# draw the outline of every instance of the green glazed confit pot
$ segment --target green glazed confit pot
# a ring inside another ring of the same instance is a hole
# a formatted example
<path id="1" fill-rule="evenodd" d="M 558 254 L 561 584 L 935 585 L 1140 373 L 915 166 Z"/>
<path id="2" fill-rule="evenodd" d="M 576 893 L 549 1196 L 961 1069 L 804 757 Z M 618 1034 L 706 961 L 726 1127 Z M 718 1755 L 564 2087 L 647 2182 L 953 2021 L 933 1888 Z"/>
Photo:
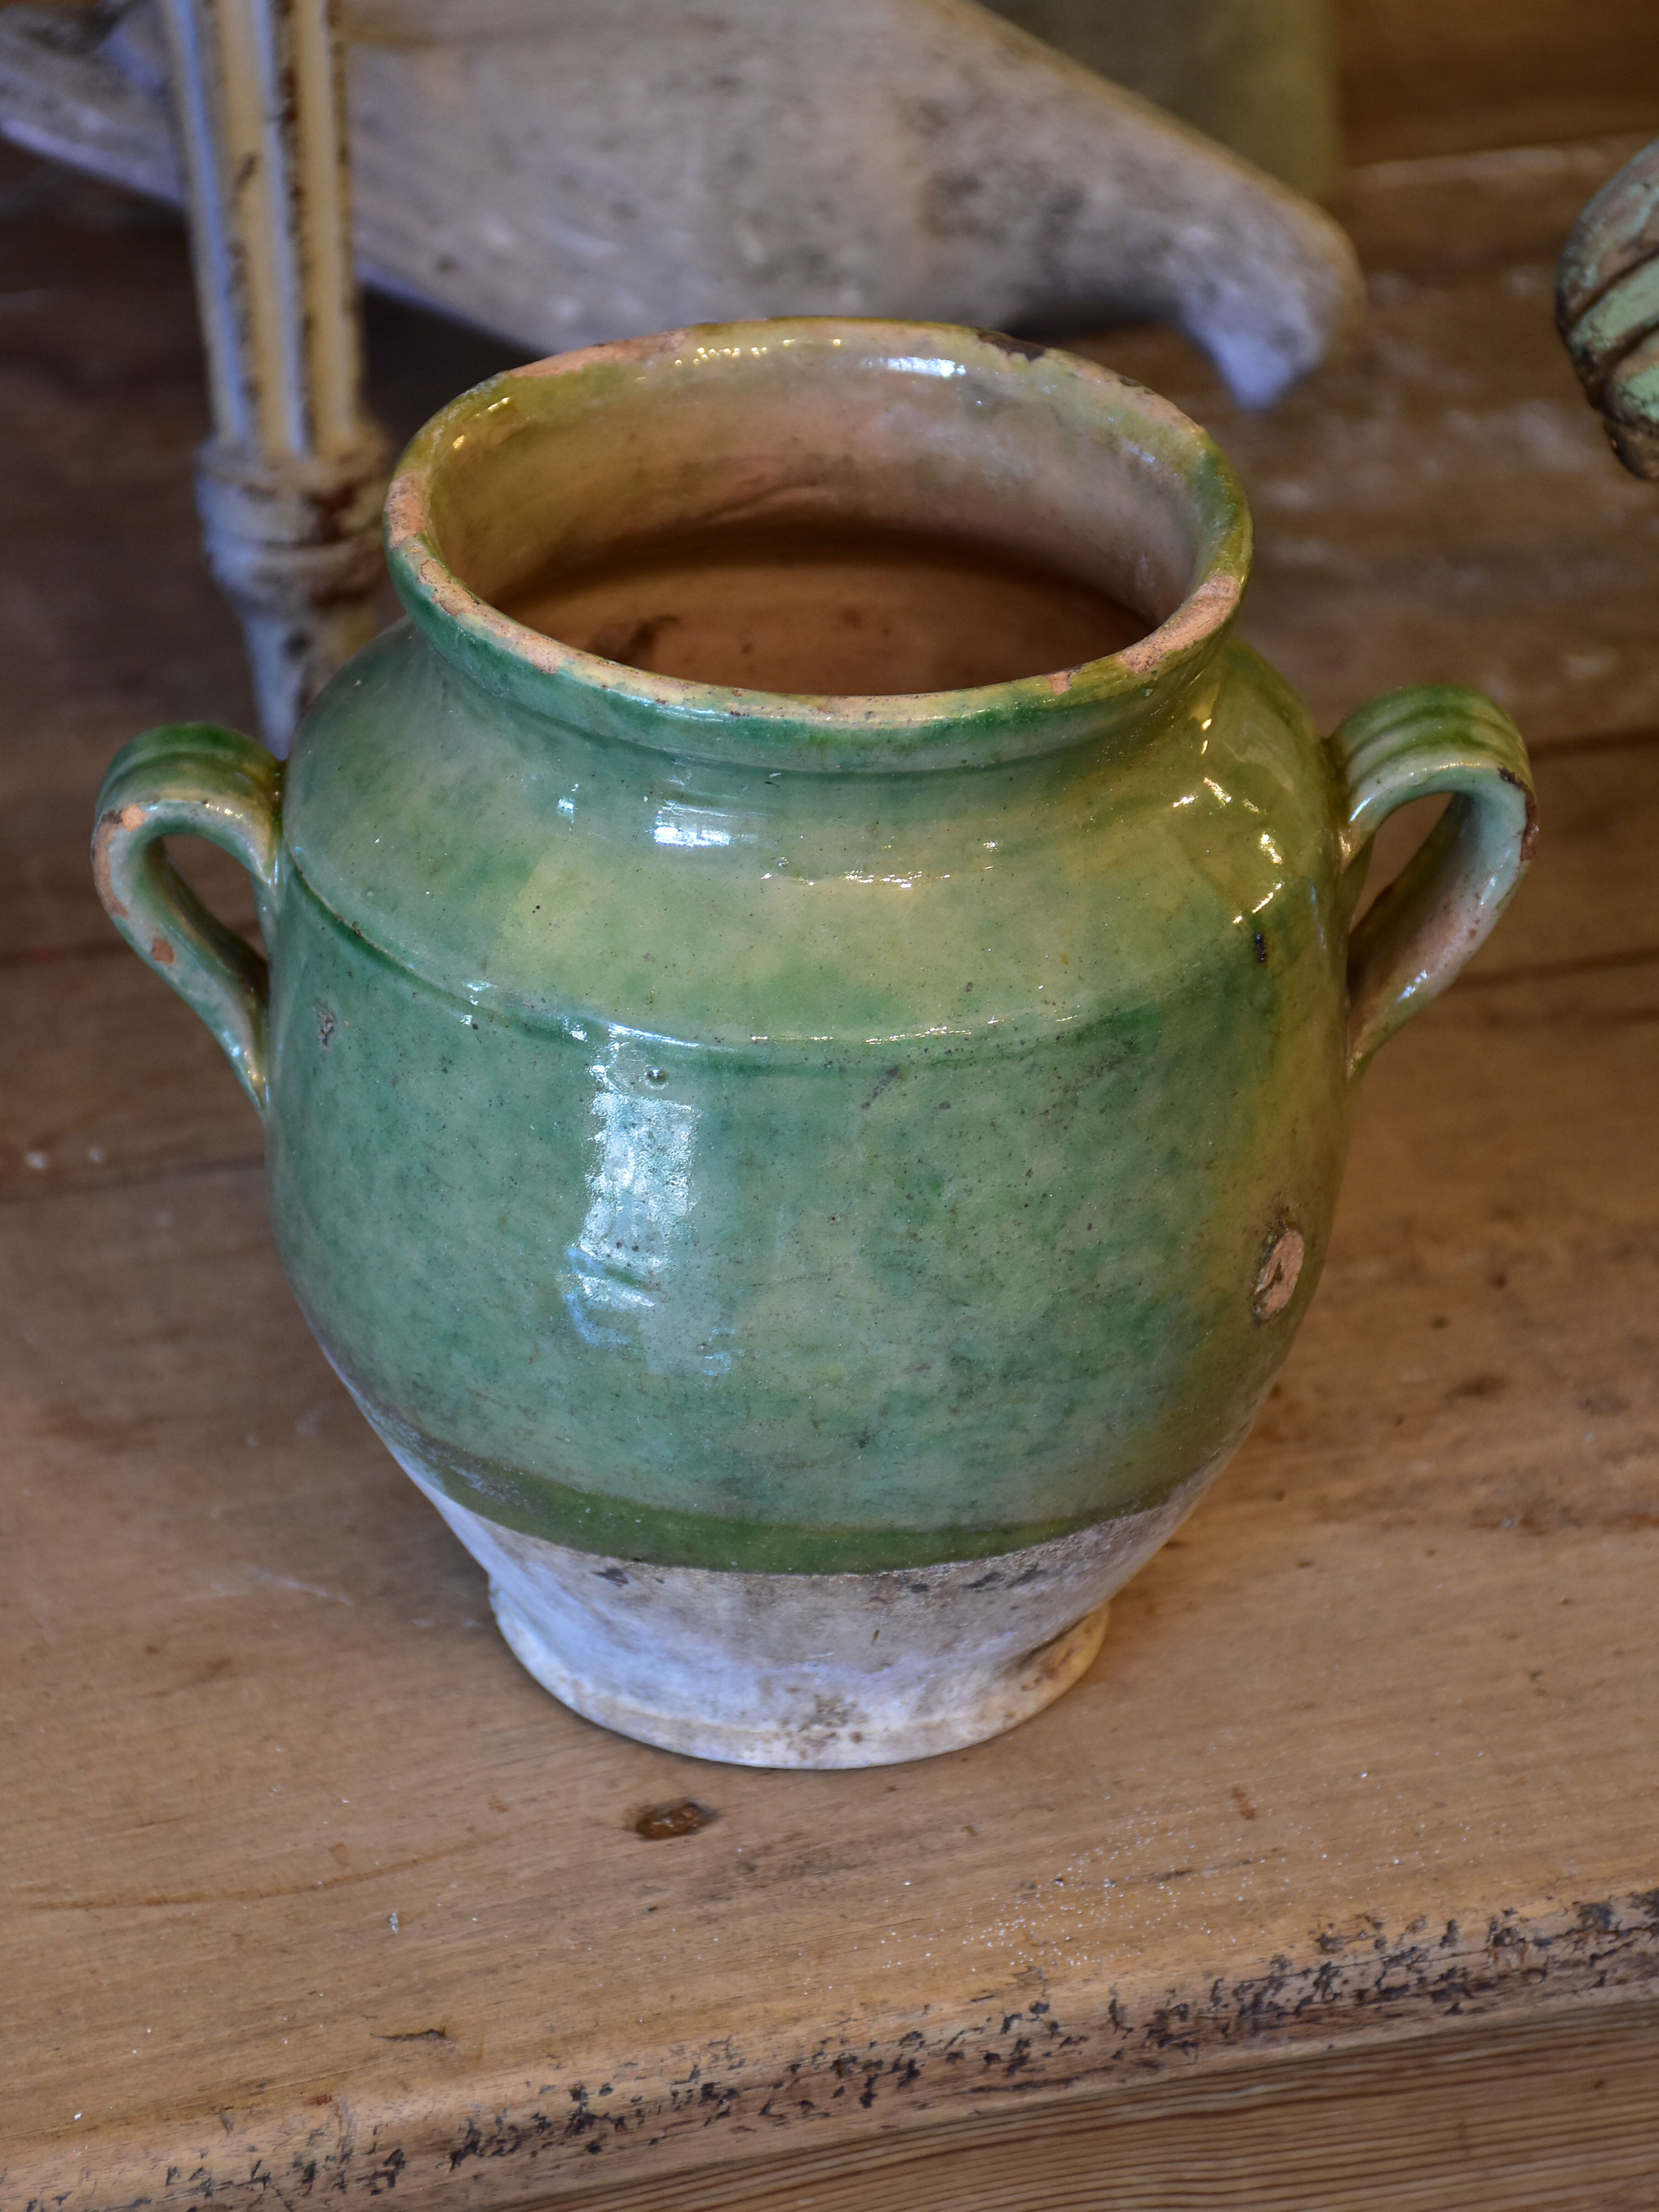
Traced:
<path id="1" fill-rule="evenodd" d="M 94 851 L 103 899 L 127 940 L 213 1029 L 265 1122 L 272 1227 L 308 1323 L 370 1423 L 489 1574 L 497 1620 L 529 1672 L 579 1712 L 648 1743 L 757 1765 L 859 1766 L 942 1752 L 1000 1732 L 1056 1697 L 1094 1658 L 1111 1594 L 1175 1528 L 1248 1431 L 1315 1289 L 1338 1194 L 1357 1072 L 1477 948 L 1516 885 L 1534 834 L 1526 753 L 1504 714 L 1474 692 L 1435 686 L 1374 702 L 1323 740 L 1284 682 L 1231 634 L 1250 561 L 1246 502 L 1225 459 L 1174 406 L 1085 360 L 948 327 L 812 319 L 702 328 L 568 355 L 494 379 L 437 416 L 406 452 L 386 504 L 389 560 L 408 617 L 359 654 L 315 703 L 285 769 L 248 738 L 202 724 L 150 731 L 117 757 L 100 795 Z M 786 696 L 647 674 L 520 625 L 495 604 L 550 552 L 571 561 L 732 515 L 810 529 L 848 520 L 970 539 L 1098 584 L 1146 619 L 1140 641 L 1085 665 L 973 690 L 876 696 Z M 224 847 L 253 878 L 270 966 L 205 912 L 168 865 L 161 840 L 187 833 Z M 1391 892 L 1352 927 L 1371 836 L 1402 802 L 1439 793 L 1451 804 Z"/>

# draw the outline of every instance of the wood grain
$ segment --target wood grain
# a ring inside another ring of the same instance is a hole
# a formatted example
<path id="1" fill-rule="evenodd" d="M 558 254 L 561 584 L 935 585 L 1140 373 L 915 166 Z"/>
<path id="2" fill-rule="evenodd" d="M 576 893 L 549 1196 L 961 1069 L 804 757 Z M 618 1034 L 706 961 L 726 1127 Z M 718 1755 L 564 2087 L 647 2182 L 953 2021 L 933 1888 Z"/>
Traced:
<path id="1" fill-rule="evenodd" d="M 1348 158 L 1356 164 L 1565 140 L 1611 131 L 1659 131 L 1659 46 L 1648 0 L 1467 0 L 1450 7 L 1429 0 L 1338 0 L 1334 10 L 1342 81 L 1342 114 Z"/>
<path id="2" fill-rule="evenodd" d="M 143 537 L 142 444 L 196 406 L 184 372 L 78 380 L 74 364 L 119 324 L 118 270 L 61 222 L 59 275 L 79 322 L 0 367 L 33 488 L 31 530 L 0 543 L 0 605 L 18 677 L 0 702 L 9 872 L 1 882 L 0 1477 L 6 1523 L 0 1635 L 0 2204 L 92 2212 L 386 2196 L 421 2207 L 986 2204 L 1634 2208 L 1659 2203 L 1659 2115 L 1650 2097 L 1659 1992 L 1659 1184 L 1652 1138 L 1659 1001 L 1652 856 L 1659 821 L 1659 508 L 1621 479 L 1563 384 L 1534 279 L 1508 282 L 1497 212 L 1479 249 L 1436 260 L 1419 179 L 1366 356 L 1266 422 L 1229 418 L 1261 517 L 1256 633 L 1328 714 L 1385 681 L 1496 672 L 1540 747 L 1545 842 L 1524 896 L 1463 983 L 1382 1054 L 1365 1084 L 1337 1238 L 1317 1301 L 1260 1428 L 1198 1516 L 1119 1599 L 1100 1661 L 1066 1699 L 1004 1741 L 916 1767 L 854 1775 L 779 1775 L 700 1765 L 605 1735 L 540 1693 L 495 1636 L 479 1576 L 351 1410 L 296 1316 L 269 1243 L 253 1120 L 205 1039 L 137 964 L 106 953 L 82 848 L 104 748 L 163 713 L 238 714 L 234 637 L 193 580 L 191 518 L 155 495 Z M 1559 175 L 1494 189 L 1534 269 Z M 716 1815 L 696 1834 L 644 1841 L 641 1809 L 690 1795 Z M 91 462 L 111 438 L 132 445 L 105 484 Z"/>
<path id="3" fill-rule="evenodd" d="M 1651 2006 L 1620 2007 L 1497 2029 L 1451 2028 L 1429 2039 L 1337 2053 L 1316 2066 L 1247 2065 L 1043 2111 L 1037 2128 L 1020 2112 L 933 2130 L 908 2142 L 817 2151 L 729 2166 L 713 2177 L 607 2191 L 564 2202 L 615 2212 L 954 2212 L 965 2203 L 993 2212 L 1173 2212 L 1212 2206 L 1246 2212 L 1366 2212 L 1381 2204 L 1398 2212 L 1634 2212 L 1659 2204 L 1651 2112 L 1659 2022 Z"/>

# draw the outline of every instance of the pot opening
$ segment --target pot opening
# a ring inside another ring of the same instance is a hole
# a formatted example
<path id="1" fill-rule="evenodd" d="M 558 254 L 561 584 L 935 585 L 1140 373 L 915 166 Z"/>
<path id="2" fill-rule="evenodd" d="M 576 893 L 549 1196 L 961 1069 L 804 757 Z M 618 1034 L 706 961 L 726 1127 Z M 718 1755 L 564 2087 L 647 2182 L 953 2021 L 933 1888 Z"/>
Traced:
<path id="1" fill-rule="evenodd" d="M 493 604 L 515 622 L 586 654 L 684 682 L 799 696 L 914 695 L 986 687 L 1077 666 L 1112 654 L 1146 635 L 1152 623 L 1100 585 L 991 539 L 860 519 L 854 511 L 788 520 L 705 522 L 587 556 L 556 555 L 496 591 Z"/>
<path id="2" fill-rule="evenodd" d="M 1249 522 L 1231 472 L 1202 432 L 1166 402 L 1085 360 L 948 326 L 804 319 L 696 329 L 558 357 L 497 378 L 458 401 L 421 434 L 402 466 L 388 506 L 394 567 L 407 597 L 433 597 L 432 554 L 496 641 L 533 666 L 636 691 L 697 713 L 742 692 L 751 714 L 813 701 L 832 718 L 837 702 L 894 700 L 912 720 L 934 696 L 952 700 L 1082 671 L 1143 678 L 1219 633 L 1235 608 L 1249 558 Z"/>

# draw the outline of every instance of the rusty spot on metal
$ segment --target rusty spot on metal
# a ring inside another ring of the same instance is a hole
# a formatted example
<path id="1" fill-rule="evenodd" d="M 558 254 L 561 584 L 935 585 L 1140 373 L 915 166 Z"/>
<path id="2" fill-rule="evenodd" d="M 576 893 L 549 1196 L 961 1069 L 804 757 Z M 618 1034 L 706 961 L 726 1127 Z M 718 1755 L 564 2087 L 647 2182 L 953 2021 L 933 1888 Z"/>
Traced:
<path id="1" fill-rule="evenodd" d="M 714 1810 L 688 1797 L 642 1809 L 632 1823 L 635 1833 L 645 1840 L 659 1840 L 694 1834 L 710 1824 L 717 1816 Z"/>
<path id="2" fill-rule="evenodd" d="M 151 945 L 150 957 L 159 964 L 170 966 L 175 963 L 176 955 L 173 947 L 164 937 L 157 935 Z"/>

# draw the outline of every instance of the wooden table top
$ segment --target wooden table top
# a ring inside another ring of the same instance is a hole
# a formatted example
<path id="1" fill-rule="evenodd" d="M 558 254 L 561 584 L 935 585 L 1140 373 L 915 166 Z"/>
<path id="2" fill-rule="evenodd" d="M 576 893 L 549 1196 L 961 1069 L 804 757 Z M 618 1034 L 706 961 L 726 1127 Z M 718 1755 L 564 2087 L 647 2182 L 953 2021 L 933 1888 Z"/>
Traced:
<path id="1" fill-rule="evenodd" d="M 109 753 L 146 721 L 247 712 L 232 624 L 198 567 L 185 457 L 203 426 L 186 277 L 175 232 L 12 165 L 40 205 L 0 246 L 0 276 L 42 303 L 5 325 L 15 519 L 3 545 L 0 940 L 5 1672 L 0 1705 L 0 2205 L 85 2212 L 390 2195 L 412 2208 L 940 2203 L 994 2204 L 1659 2204 L 1659 1676 L 1653 1632 L 1659 1582 L 1659 491 L 1621 477 L 1573 386 L 1550 325 L 1551 263 L 1573 211 L 1625 150 L 1611 144 L 1362 174 L 1352 214 L 1374 273 L 1375 321 L 1362 349 L 1267 418 L 1239 417 L 1178 340 L 1129 333 L 1100 345 L 1215 427 L 1250 483 L 1262 547 L 1249 629 L 1327 720 L 1389 684 L 1456 678 L 1495 691 L 1535 743 L 1545 838 L 1530 884 L 1464 983 L 1385 1051 L 1365 1083 L 1336 1243 L 1314 1309 L 1260 1427 L 1197 1516 L 1119 1598 L 1096 1667 L 1048 1714 L 971 1753 L 871 1773 L 781 1774 L 704 1765 L 623 1741 L 569 1715 L 519 1670 L 491 1626 L 481 1577 L 349 1406 L 294 1310 L 266 1232 L 257 1123 L 204 1030 L 114 940 L 85 872 L 93 791 Z M 439 398 L 471 342 L 436 337 L 428 367 L 386 366 L 383 406 Z M 715 1816 L 696 1834 L 643 1840 L 641 1810 L 690 1796 Z"/>

